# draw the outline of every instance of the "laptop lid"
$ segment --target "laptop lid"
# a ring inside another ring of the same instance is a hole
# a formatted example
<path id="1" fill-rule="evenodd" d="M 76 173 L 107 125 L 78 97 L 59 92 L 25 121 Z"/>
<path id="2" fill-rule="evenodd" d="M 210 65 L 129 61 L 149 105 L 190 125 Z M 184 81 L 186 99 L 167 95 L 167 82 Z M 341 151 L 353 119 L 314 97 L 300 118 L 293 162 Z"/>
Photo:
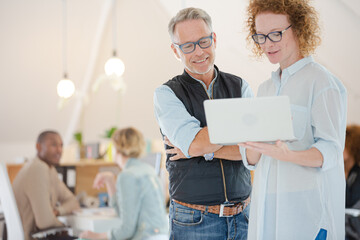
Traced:
<path id="1" fill-rule="evenodd" d="M 204 101 L 205 114 L 211 143 L 225 145 L 234 145 L 241 142 L 253 141 L 262 142 L 269 142 L 278 140 L 289 141 L 295 140 L 293 132 L 292 120 L 289 100 L 288 96 L 275 96 L 271 97 L 243 98 L 220 99 L 208 100 Z"/>

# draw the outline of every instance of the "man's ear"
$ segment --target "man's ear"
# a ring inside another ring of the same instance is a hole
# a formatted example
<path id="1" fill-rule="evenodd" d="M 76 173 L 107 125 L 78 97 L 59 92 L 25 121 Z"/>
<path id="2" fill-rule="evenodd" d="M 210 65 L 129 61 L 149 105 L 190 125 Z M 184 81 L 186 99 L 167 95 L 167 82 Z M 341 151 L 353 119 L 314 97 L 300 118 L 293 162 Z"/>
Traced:
<path id="1" fill-rule="evenodd" d="M 171 46 L 172 49 L 176 58 L 179 60 L 181 60 L 180 56 L 178 52 L 179 49 L 172 43 Z"/>
<path id="2" fill-rule="evenodd" d="M 216 38 L 216 34 L 217 33 L 213 32 L 213 42 L 215 49 L 216 47 L 217 39 Z"/>
<path id="3" fill-rule="evenodd" d="M 41 143 L 36 143 L 36 147 L 37 153 L 40 153 L 41 151 Z"/>

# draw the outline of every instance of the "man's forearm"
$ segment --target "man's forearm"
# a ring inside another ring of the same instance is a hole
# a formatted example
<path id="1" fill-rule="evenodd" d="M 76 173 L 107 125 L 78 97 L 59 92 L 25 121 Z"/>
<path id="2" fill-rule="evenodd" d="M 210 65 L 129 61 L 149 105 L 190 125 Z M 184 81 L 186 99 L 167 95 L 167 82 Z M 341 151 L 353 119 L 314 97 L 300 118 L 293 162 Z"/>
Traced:
<path id="1" fill-rule="evenodd" d="M 214 151 L 214 156 L 215 158 L 219 158 L 228 160 L 232 160 L 236 161 L 238 160 L 242 160 L 242 157 L 240 153 L 239 148 L 237 145 L 233 145 L 229 146 L 224 146 L 215 152 Z"/>
<path id="2" fill-rule="evenodd" d="M 207 127 L 205 127 L 199 131 L 190 145 L 188 152 L 190 156 L 194 157 L 195 156 L 202 156 L 207 153 L 210 153 L 218 151 L 222 146 L 223 145 L 212 144 L 209 139 L 208 131 Z"/>

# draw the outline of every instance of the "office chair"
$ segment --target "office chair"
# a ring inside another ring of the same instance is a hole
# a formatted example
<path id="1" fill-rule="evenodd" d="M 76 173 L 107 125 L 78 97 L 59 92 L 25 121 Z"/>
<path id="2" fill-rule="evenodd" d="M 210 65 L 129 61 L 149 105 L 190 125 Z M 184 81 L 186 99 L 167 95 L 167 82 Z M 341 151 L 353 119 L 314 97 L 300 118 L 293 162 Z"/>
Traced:
<path id="1" fill-rule="evenodd" d="M 7 239 L 12 240 L 24 240 L 24 232 L 20 216 L 10 181 L 8 175 L 5 163 L 0 162 L 0 199 L 4 213 L 5 220 L 7 229 L 6 228 L 6 233 Z M 58 233 L 60 234 L 71 229 L 67 227 L 61 227 L 59 228 L 53 228 L 40 231 L 33 234 L 32 233 L 32 237 L 36 239 L 46 239 L 46 235 L 54 235 Z"/>
<path id="2" fill-rule="evenodd" d="M 21 220 L 16 203 L 16 202 L 11 185 L 5 164 L 1 162 L 0 165 L 0 198 L 5 218 L 7 230 L 7 235 L 8 239 L 13 239 L 24 240 L 24 233 L 22 224 Z"/>

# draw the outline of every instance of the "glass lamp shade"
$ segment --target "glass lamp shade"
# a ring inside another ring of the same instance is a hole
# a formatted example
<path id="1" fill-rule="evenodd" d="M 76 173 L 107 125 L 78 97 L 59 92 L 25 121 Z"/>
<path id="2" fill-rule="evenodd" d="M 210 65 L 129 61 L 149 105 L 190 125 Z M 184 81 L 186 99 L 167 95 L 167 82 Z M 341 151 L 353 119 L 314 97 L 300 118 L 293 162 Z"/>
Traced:
<path id="1" fill-rule="evenodd" d="M 125 70 L 125 66 L 122 60 L 116 57 L 111 57 L 110 60 L 109 58 L 105 64 L 105 71 L 106 75 L 110 76 L 114 74 L 117 76 L 121 76 L 124 72 Z"/>
<path id="2" fill-rule="evenodd" d="M 57 92 L 60 97 L 65 98 L 69 98 L 74 94 L 75 90 L 75 86 L 73 82 L 70 80 L 65 78 L 61 80 L 60 80 L 58 84 L 57 85 Z"/>

